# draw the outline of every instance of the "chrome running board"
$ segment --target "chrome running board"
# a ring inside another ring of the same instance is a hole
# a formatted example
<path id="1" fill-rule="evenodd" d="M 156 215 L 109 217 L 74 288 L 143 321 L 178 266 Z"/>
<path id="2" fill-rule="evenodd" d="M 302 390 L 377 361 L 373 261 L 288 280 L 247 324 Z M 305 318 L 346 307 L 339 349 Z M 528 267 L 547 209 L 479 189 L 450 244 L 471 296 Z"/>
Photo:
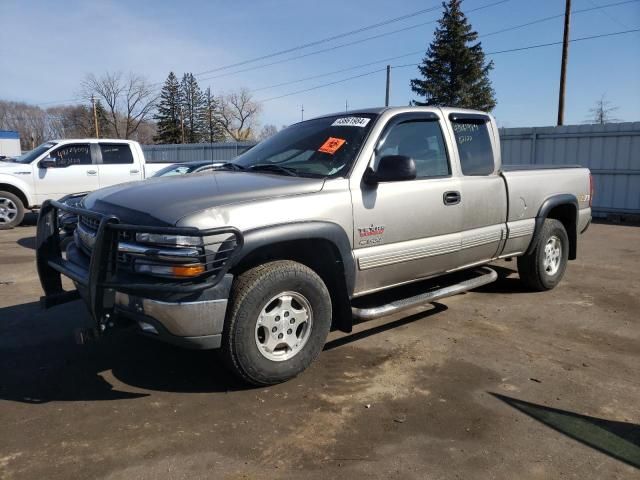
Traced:
<path id="1" fill-rule="evenodd" d="M 498 274 L 492 269 L 487 267 L 483 267 L 472 270 L 478 275 L 458 283 L 433 290 L 409 297 L 396 300 L 389 303 L 368 308 L 361 308 L 352 306 L 352 314 L 355 319 L 363 321 L 370 320 L 397 313 L 425 304 L 433 302 L 443 298 L 459 294 L 493 282 L 498 278 Z"/>

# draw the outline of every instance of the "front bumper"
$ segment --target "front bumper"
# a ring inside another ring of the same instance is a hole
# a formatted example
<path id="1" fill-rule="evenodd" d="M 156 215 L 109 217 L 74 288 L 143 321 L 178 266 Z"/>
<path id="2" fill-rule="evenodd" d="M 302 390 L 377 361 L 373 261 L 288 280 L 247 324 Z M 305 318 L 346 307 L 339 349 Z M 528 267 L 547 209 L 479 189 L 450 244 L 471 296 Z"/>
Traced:
<path id="1" fill-rule="evenodd" d="M 133 320 L 144 334 L 189 348 L 218 348 L 220 344 L 227 304 L 233 277 L 227 271 L 242 244 L 242 235 L 235 229 L 226 227 L 206 230 L 186 228 L 137 226 L 121 224 L 116 216 L 109 216 L 47 200 L 40 210 L 37 232 L 37 268 L 44 294 L 41 300 L 45 308 L 81 297 L 87 305 L 91 316 L 91 323 L 84 336 L 99 336 L 120 318 Z M 118 259 L 119 233 L 124 231 L 208 237 L 223 235 L 233 239 L 235 247 L 224 251 L 229 253 L 222 258 L 209 259 L 215 268 L 194 279 L 184 280 L 163 279 L 122 271 Z M 91 217 L 99 222 L 90 258 L 75 244 L 69 244 L 64 259 L 60 250 L 59 210 Z M 70 277 L 77 290 L 63 291 L 60 275 Z"/>

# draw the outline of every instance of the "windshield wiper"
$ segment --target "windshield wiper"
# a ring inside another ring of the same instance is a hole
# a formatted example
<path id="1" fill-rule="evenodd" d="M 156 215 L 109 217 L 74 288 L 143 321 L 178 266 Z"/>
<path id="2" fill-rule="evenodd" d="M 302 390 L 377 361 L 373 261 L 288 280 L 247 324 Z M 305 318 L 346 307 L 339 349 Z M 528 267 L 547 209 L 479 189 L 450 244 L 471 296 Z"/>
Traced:
<path id="1" fill-rule="evenodd" d="M 215 169 L 221 169 L 237 171 L 242 171 L 246 170 L 246 168 L 238 164 L 231 162 L 226 162 L 214 166 Z"/>
<path id="2" fill-rule="evenodd" d="M 279 172 L 283 173 L 290 176 L 299 176 L 298 172 L 295 169 L 274 164 L 255 164 L 245 168 L 248 170 L 256 171 Z"/>

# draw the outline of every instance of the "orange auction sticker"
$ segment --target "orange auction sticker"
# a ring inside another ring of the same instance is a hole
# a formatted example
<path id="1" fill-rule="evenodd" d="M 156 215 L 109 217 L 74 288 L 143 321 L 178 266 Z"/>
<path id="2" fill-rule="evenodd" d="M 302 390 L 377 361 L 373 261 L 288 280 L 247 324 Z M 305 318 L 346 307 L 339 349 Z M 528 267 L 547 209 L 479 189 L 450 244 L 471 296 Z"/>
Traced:
<path id="1" fill-rule="evenodd" d="M 329 137 L 317 151 L 333 155 L 338 150 L 346 143 L 346 140 L 341 138 Z"/>

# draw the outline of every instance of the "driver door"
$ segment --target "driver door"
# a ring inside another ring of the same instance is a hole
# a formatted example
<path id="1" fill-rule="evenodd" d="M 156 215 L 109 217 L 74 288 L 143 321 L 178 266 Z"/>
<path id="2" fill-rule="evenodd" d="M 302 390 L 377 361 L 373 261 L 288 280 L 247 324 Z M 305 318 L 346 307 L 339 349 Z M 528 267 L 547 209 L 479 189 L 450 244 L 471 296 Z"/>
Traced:
<path id="1" fill-rule="evenodd" d="M 89 192 L 99 188 L 98 168 L 93 159 L 90 143 L 74 143 L 61 146 L 47 154 L 56 160 L 56 166 L 51 168 L 41 168 L 37 164 L 35 175 L 35 189 L 39 204 L 48 199 L 58 199 L 68 194 Z"/>
<path id="2" fill-rule="evenodd" d="M 357 269 L 355 294 L 360 295 L 390 286 L 409 282 L 444 272 L 456 266 L 461 243 L 463 211 L 455 196 L 460 191 L 459 178 L 453 176 L 441 117 L 434 113 L 423 112 L 397 115 L 391 119 L 383 131 L 375 151 L 374 170 L 381 157 L 389 155 L 402 155 L 411 157 L 415 161 L 417 177 L 413 180 L 394 181 L 368 185 L 358 179 L 351 185 L 354 218 L 354 251 Z"/>

